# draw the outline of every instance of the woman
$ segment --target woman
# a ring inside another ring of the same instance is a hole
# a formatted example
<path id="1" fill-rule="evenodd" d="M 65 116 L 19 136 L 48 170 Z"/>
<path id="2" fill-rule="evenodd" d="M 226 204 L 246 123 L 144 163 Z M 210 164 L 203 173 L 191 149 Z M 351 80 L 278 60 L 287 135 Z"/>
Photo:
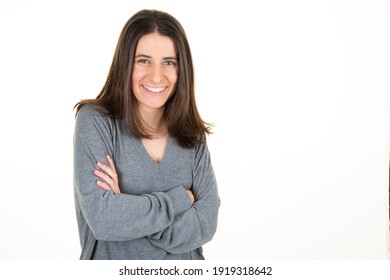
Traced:
<path id="1" fill-rule="evenodd" d="M 201 246 L 212 239 L 217 227 L 217 218 L 220 202 L 205 135 L 210 133 L 208 124 L 202 121 L 196 106 L 194 94 L 194 73 L 189 45 L 184 30 L 178 21 L 169 14 L 153 10 L 144 10 L 135 14 L 125 25 L 120 36 L 106 83 L 96 99 L 82 101 L 76 104 L 76 123 L 74 139 L 74 178 L 76 210 L 82 251 L 80 259 L 204 259 Z"/>

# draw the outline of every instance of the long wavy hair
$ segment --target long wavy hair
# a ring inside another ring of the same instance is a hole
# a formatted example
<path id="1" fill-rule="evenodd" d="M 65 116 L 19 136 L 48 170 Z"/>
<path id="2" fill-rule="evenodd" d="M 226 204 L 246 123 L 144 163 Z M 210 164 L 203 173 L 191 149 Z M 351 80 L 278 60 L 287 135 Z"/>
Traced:
<path id="1" fill-rule="evenodd" d="M 194 87 L 194 71 L 190 47 L 184 30 L 180 23 L 172 16 L 164 12 L 153 10 L 141 10 L 131 17 L 125 25 L 120 35 L 107 79 L 99 95 L 94 99 L 82 100 L 75 105 L 76 115 L 82 106 L 86 104 L 97 104 L 105 109 L 103 113 L 108 115 L 115 120 L 120 120 L 122 129 L 126 129 L 134 136 L 138 138 L 150 138 L 143 132 L 148 130 L 143 127 L 142 119 L 137 106 L 137 100 L 132 91 L 132 74 L 134 59 L 137 43 L 142 36 L 152 33 L 156 33 L 171 38 L 176 46 L 178 61 L 178 79 L 175 91 L 165 104 L 164 117 L 166 121 L 169 134 L 174 137 L 182 147 L 189 148 L 205 141 L 205 133 L 210 134 L 211 125 L 205 122 L 201 118 L 196 105 Z"/>

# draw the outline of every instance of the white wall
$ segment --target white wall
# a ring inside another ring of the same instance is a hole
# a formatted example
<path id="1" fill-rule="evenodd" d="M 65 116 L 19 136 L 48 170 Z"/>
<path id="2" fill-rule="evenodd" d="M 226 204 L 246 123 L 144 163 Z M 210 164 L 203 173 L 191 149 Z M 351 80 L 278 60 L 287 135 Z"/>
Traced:
<path id="1" fill-rule="evenodd" d="M 195 60 L 198 104 L 204 119 L 216 124 L 214 135 L 208 139 L 222 199 L 218 231 L 213 241 L 205 246 L 205 256 L 210 259 L 386 259 L 388 186 L 390 83 L 389 1 L 245 1 L 138 1 L 1 1 L 0 6 L 0 32 L 1 148 L 0 259 L 77 259 L 80 253 L 73 200 L 72 167 L 73 106 L 79 99 L 95 97 L 104 83 L 120 31 L 129 17 L 141 8 L 156 8 L 169 12 L 179 20 L 187 31 Z"/>

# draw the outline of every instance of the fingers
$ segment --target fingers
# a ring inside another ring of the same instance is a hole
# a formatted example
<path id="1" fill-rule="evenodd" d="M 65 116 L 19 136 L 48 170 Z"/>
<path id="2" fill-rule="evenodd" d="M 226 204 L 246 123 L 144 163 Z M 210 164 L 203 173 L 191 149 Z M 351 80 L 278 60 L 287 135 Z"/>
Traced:
<path id="1" fill-rule="evenodd" d="M 118 177 L 114 162 L 111 157 L 108 154 L 106 157 L 109 163 L 109 166 L 101 162 L 97 162 L 97 166 L 101 169 L 95 169 L 94 172 L 95 176 L 99 177 L 102 181 L 98 180 L 96 183 L 98 186 L 105 190 L 111 190 L 115 192 L 116 193 L 121 193 L 118 183 Z"/>
<path id="2" fill-rule="evenodd" d="M 111 155 L 106 154 L 108 155 L 106 156 L 112 170 L 116 173 L 117 173 L 116 170 L 114 162 L 110 156 Z"/>
<path id="3" fill-rule="evenodd" d="M 102 181 L 98 180 L 97 179 L 96 183 L 99 187 L 105 190 L 112 190 L 110 186 L 106 183 Z"/>
<path id="4" fill-rule="evenodd" d="M 108 175 L 105 173 L 98 170 L 94 170 L 95 177 L 96 176 L 100 178 L 106 182 L 109 186 L 113 186 L 114 182 L 112 178 Z"/>
<path id="5" fill-rule="evenodd" d="M 100 162 L 97 162 L 97 166 L 113 179 L 116 180 L 117 180 L 117 174 L 113 161 L 112 164 L 110 163 L 111 166 L 108 166 Z M 111 167 L 112 165 L 113 167 L 113 168 Z M 110 160 L 112 161 L 112 159 Z"/>
<path id="6" fill-rule="evenodd" d="M 192 203 L 196 202 L 195 201 L 195 198 L 193 192 L 191 190 L 187 190 L 187 192 L 190 198 Z"/>

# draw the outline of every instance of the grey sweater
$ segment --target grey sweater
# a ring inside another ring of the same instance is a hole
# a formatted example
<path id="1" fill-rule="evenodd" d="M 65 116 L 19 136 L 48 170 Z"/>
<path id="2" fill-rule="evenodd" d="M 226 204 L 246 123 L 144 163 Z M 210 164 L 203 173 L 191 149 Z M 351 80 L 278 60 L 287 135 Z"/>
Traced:
<path id="1" fill-rule="evenodd" d="M 212 239 L 217 227 L 217 218 L 220 202 L 207 144 L 201 144 L 192 149 L 185 149 L 179 146 L 174 139 L 168 136 L 164 159 L 158 164 L 150 157 L 140 140 L 121 130 L 118 122 L 99 113 L 93 105 L 84 105 L 77 115 L 74 136 L 74 180 L 76 212 L 82 251 L 79 259 L 204 259 L 201 246 Z M 96 184 L 97 177 L 93 174 L 97 161 L 108 164 L 105 157 L 108 153 L 113 158 L 118 172 L 121 195 L 99 188 Z M 197 201 L 192 205 L 186 190 L 191 188 Z"/>

